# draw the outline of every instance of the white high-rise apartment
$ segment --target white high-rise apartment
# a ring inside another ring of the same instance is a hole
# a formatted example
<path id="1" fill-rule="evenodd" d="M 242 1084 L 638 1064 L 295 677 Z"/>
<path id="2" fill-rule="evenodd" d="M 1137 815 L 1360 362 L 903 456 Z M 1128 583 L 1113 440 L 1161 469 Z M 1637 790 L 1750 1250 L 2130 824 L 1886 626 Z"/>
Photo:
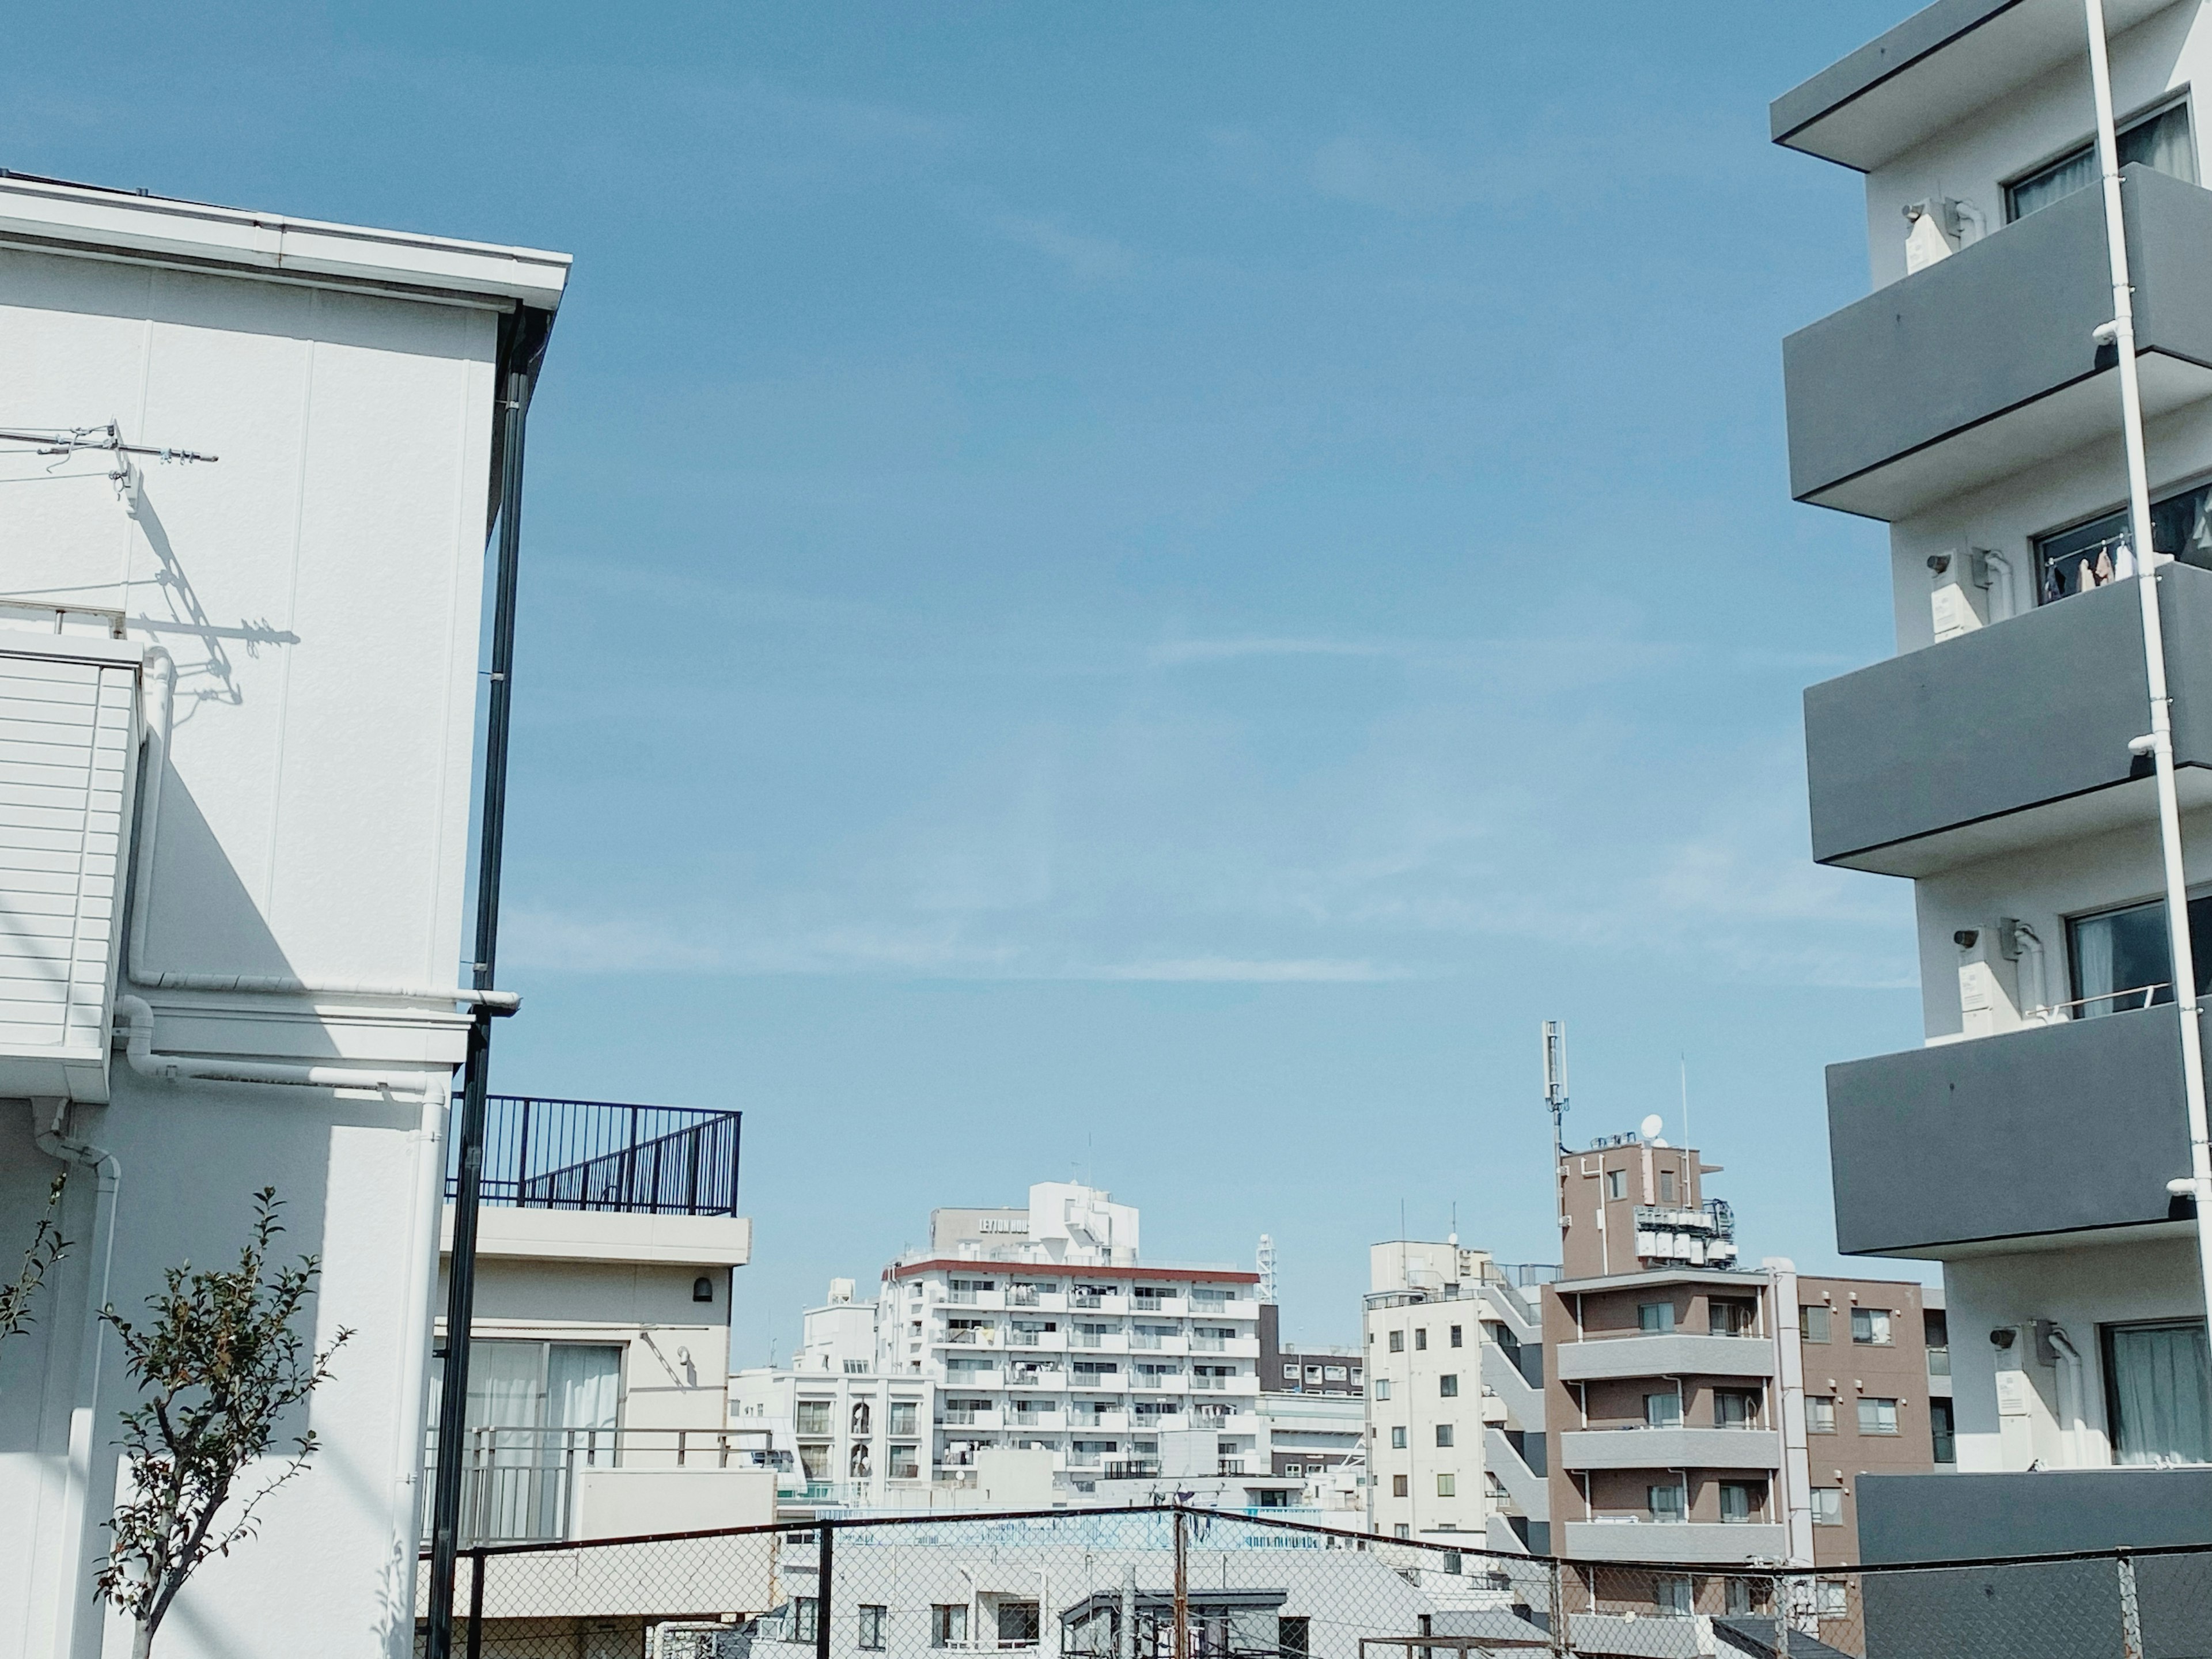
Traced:
<path id="1" fill-rule="evenodd" d="M 1060 1489 L 1088 1495 L 1103 1480 L 1149 1479 L 1162 1474 L 1162 1435 L 1174 1435 L 1186 1469 L 1193 1434 L 1208 1436 L 1214 1474 L 1267 1473 L 1267 1457 L 1258 1409 L 1258 1273 L 1230 1267 L 1147 1265 L 1139 1256 L 1139 1211 L 1080 1183 L 1035 1184 L 1025 1208 L 936 1210 L 928 1249 L 911 1252 L 885 1268 L 877 1320 L 882 1368 L 891 1379 L 923 1378 L 937 1385 L 939 1403 L 927 1454 L 934 1477 L 958 1481 L 993 1449 L 1046 1452 Z"/>
<path id="2" fill-rule="evenodd" d="M 1818 861 L 1912 883 L 1926 1043 L 1830 1067 L 1826 1087 L 1839 1249 L 1942 1264 L 1958 1475 L 1872 1475 L 1853 1484 L 1865 1557 L 1896 1560 L 2212 1540 L 2212 1410 L 2174 956 L 2170 947 L 2143 599 L 2162 629 L 2196 982 L 2212 969 L 2212 175 L 2194 88 L 2212 83 L 2212 8 L 2199 0 L 2106 0 L 2112 111 L 2143 428 L 2148 524 L 2132 523 L 2108 208 L 2085 9 L 2080 0 L 1941 0 L 1774 101 L 1776 142 L 1863 175 L 1872 294 L 1792 334 L 1784 346 L 1792 495 L 1885 526 L 1898 654 L 1805 693 L 1813 854 Z"/>
<path id="3" fill-rule="evenodd" d="M 1441 1243 L 1395 1241 L 1370 1247 L 1370 1291 L 1364 1299 L 1363 1339 L 1366 1370 L 1368 1493 L 1371 1530 L 1388 1535 L 1513 1550 L 1544 1547 L 1549 1510 L 1542 1468 L 1543 1399 L 1540 1384 L 1528 1382 L 1522 1353 L 1540 1341 L 1540 1310 L 1486 1252 L 1460 1247 L 1455 1238 Z"/>

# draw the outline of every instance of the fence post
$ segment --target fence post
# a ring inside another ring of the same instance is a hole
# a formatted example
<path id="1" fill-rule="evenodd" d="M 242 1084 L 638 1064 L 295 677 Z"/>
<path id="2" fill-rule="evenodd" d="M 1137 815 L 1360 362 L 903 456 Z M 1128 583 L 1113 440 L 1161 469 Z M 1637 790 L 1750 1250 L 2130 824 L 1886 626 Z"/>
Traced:
<path id="1" fill-rule="evenodd" d="M 817 1518 L 817 1626 L 814 1639 L 815 1659 L 830 1659 L 831 1649 L 830 1637 L 833 1597 L 835 1524 Z"/>
<path id="2" fill-rule="evenodd" d="M 1784 1576 L 1778 1574 L 1774 1577 L 1771 1594 L 1776 1613 L 1776 1632 L 1775 1652 L 1776 1659 L 1789 1659 L 1789 1639 L 1792 1611 L 1790 1582 Z"/>
<path id="3" fill-rule="evenodd" d="M 1568 1638 L 1566 1601 L 1564 1581 L 1564 1565 L 1554 1559 L 1548 1565 L 1549 1612 L 1549 1645 L 1553 1659 L 1569 1659 L 1571 1644 Z"/>
<path id="4" fill-rule="evenodd" d="M 2124 1659 L 2143 1659 L 2144 1650 L 2141 1627 L 2136 1572 L 2131 1556 L 2123 1553 L 2115 1558 L 2119 1587 Z"/>
<path id="5" fill-rule="evenodd" d="M 465 1659 L 480 1659 L 485 1573 L 485 1552 L 480 1544 L 471 1550 L 471 1592 L 469 1618 L 465 1644 Z"/>
<path id="6" fill-rule="evenodd" d="M 1188 1589 L 1187 1564 L 1187 1514 L 1179 1503 L 1174 1510 L 1173 1595 L 1174 1626 L 1172 1659 L 1192 1659 L 1188 1650 Z"/>

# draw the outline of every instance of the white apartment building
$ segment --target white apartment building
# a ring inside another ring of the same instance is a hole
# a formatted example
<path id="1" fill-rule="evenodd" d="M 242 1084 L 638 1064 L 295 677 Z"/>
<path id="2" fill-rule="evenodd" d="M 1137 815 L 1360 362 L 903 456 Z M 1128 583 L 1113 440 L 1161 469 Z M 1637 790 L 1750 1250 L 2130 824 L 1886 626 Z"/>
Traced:
<path id="1" fill-rule="evenodd" d="M 1784 342 L 1792 495 L 1886 525 L 1897 655 L 1805 693 L 1814 857 L 1913 883 L 1926 1045 L 1829 1067 L 1826 1088 L 1840 1249 L 1942 1263 L 1959 1474 L 1869 1478 L 1858 1489 L 1859 1542 L 1875 1560 L 2212 1540 L 2212 1412 L 2173 957 L 2168 933 L 2143 619 L 2146 580 L 2162 629 L 2196 979 L 2212 972 L 2212 174 L 2194 88 L 2212 82 L 2212 9 L 2197 0 L 2111 0 L 2106 8 L 2120 204 L 2142 393 L 2149 525 L 2134 526 L 2089 46 L 2081 5 L 1943 0 L 1775 100 L 1775 141 L 1863 174 L 1872 293 Z"/>
<path id="2" fill-rule="evenodd" d="M 1523 1370 L 1540 1352 L 1539 1308 L 1485 1252 L 1461 1247 L 1455 1237 L 1442 1243 L 1395 1241 L 1370 1247 L 1370 1291 L 1364 1300 L 1363 1340 L 1366 1370 L 1367 1492 L 1370 1529 L 1383 1535 L 1448 1542 L 1473 1533 L 1473 1547 L 1524 1551 L 1546 1546 L 1550 1501 L 1542 1479 L 1543 1391 Z"/>
<path id="3" fill-rule="evenodd" d="M 1162 1434 L 1200 1431 L 1211 1437 L 1218 1474 L 1266 1473 L 1258 1414 L 1258 1274 L 1225 1267 L 1169 1267 L 1140 1261 L 1138 1210 L 1086 1185 L 1048 1182 L 1032 1186 L 1024 1209 L 940 1209 L 933 1213 L 931 1243 L 884 1269 L 878 1326 L 884 1365 L 892 1377 L 923 1377 L 939 1385 L 939 1402 L 928 1449 L 933 1476 L 958 1480 L 986 1453 L 1006 1449 L 1048 1452 L 1059 1485 L 1076 1494 L 1094 1493 L 1102 1481 L 1149 1480 L 1161 1475 Z"/>
<path id="4" fill-rule="evenodd" d="M 310 1468 L 264 1506 L 258 1535 L 198 1572 L 158 1636 L 165 1656 L 407 1654 L 447 1105 L 475 1015 L 464 925 L 488 526 L 519 523 L 521 423 L 569 264 L 565 256 L 0 176 L 0 1252 L 27 1244 L 55 1172 L 70 1171 L 60 1226 L 71 1244 L 23 1334 L 0 1342 L 0 1656 L 85 1659 L 130 1637 L 93 1594 L 118 1479 L 117 1414 L 134 1394 L 99 1308 L 137 1310 L 169 1267 L 235 1259 L 263 1185 L 284 1200 L 283 1250 L 320 1257 L 310 1339 L 355 1332 L 301 1419 L 321 1443 Z"/>

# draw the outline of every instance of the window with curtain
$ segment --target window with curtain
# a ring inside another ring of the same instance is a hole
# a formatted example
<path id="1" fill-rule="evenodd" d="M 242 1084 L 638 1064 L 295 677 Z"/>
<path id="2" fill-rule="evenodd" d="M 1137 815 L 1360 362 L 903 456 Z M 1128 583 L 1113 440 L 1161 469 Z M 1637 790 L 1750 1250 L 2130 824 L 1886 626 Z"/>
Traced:
<path id="1" fill-rule="evenodd" d="M 2197 179 L 2188 106 L 2185 100 L 2137 119 L 2116 132 L 2117 158 L 2122 167 L 2136 162 L 2191 184 Z M 2006 221 L 2010 223 L 2098 181 L 2096 149 L 2093 140 L 2005 187 Z"/>
<path id="2" fill-rule="evenodd" d="M 611 1442 L 594 1448 L 591 1432 L 617 1431 L 620 1419 L 622 1346 L 477 1339 L 471 1343 L 464 1455 L 463 1533 L 473 1540 L 526 1540 L 559 1536 L 564 1529 L 574 1466 L 597 1454 L 611 1460 L 617 1451 Z M 430 1430 L 434 1445 L 438 1392 L 434 1380 Z"/>
<path id="3" fill-rule="evenodd" d="M 2070 920 L 2068 924 L 2069 969 L 2075 1018 L 2093 1018 L 2172 1002 L 2171 957 L 2164 901 L 2151 901 Z M 2212 896 L 2191 900 L 2188 908 L 2190 933 L 2200 994 L 2212 986 L 2212 961 L 2206 953 L 2212 945 Z"/>
<path id="4" fill-rule="evenodd" d="M 2212 1463 L 2212 1421 L 2208 1421 L 2207 1391 L 2208 1354 L 2204 1322 L 2197 1320 L 2104 1327 L 2103 1341 L 2111 1437 L 2118 1463 L 2147 1464 L 2162 1460 Z"/>
<path id="5" fill-rule="evenodd" d="M 2129 538 L 2129 514 L 2124 507 L 2069 528 L 2033 538 L 2038 603 L 2050 603 L 2108 583 L 2133 568 L 2120 562 L 2120 551 Z M 2212 568 L 2212 521 L 2208 521 L 2208 509 L 2212 509 L 2212 484 L 2201 484 L 2152 502 L 2151 538 L 2154 550 L 2200 568 Z"/>

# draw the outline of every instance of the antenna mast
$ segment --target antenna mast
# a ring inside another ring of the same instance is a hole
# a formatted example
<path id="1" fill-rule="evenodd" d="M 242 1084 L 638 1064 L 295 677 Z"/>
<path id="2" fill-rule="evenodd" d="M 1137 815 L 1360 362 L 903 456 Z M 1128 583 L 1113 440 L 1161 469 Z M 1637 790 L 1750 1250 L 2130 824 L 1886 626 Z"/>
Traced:
<path id="1" fill-rule="evenodd" d="M 1260 1276 L 1259 1301 L 1272 1304 L 1278 1302 L 1277 1285 L 1277 1259 L 1275 1245 L 1271 1235 L 1262 1234 L 1260 1237 L 1255 1264 Z"/>
<path id="2" fill-rule="evenodd" d="M 1542 1024 L 1543 1056 L 1546 1104 L 1553 1122 L 1553 1138 L 1556 1155 L 1565 1156 L 1563 1116 L 1569 1108 L 1565 1044 L 1564 1022 L 1548 1019 Z"/>

